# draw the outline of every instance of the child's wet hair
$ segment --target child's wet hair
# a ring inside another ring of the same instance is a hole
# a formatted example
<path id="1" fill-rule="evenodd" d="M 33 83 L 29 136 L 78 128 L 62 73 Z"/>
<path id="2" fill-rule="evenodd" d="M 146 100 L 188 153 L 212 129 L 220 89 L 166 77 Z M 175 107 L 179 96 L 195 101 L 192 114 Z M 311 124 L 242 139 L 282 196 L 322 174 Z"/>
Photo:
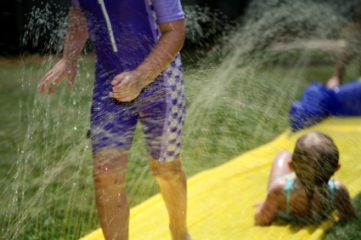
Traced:
<path id="1" fill-rule="evenodd" d="M 339 152 L 331 137 L 328 136 L 320 132 L 310 132 L 300 137 L 297 141 L 292 158 L 292 162 L 297 176 L 300 181 L 305 188 L 307 196 L 309 199 L 313 197 L 314 187 L 322 186 L 327 183 L 336 170 L 339 162 Z"/>

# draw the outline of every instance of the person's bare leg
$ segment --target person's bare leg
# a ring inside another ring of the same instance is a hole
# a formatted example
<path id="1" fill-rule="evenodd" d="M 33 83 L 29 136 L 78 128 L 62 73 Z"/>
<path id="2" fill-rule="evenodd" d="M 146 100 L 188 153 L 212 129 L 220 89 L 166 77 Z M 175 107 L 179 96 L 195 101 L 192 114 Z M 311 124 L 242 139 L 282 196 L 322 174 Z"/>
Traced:
<path id="1" fill-rule="evenodd" d="M 291 153 L 287 151 L 282 151 L 278 153 L 273 162 L 272 168 L 269 179 L 267 189 L 269 189 L 270 185 L 276 180 L 280 177 L 281 177 L 294 171 L 289 166 L 291 162 L 292 158 L 292 153 Z"/>
<path id="2" fill-rule="evenodd" d="M 100 224 L 103 231 L 104 236 L 106 240 L 128 240 L 129 218 L 129 209 L 125 189 L 125 183 L 128 158 L 128 151 L 121 149 L 111 148 L 97 151 L 94 155 L 94 161 L 93 174 L 95 189 L 96 202 Z"/>
<path id="3" fill-rule="evenodd" d="M 179 158 L 175 160 L 170 162 L 160 162 L 150 157 L 149 160 L 151 169 L 157 181 L 169 215 L 169 225 L 172 237 L 173 240 L 190 240 L 191 238 L 188 232 L 186 223 L 187 203 L 187 184 L 186 175 L 181 162 Z"/>

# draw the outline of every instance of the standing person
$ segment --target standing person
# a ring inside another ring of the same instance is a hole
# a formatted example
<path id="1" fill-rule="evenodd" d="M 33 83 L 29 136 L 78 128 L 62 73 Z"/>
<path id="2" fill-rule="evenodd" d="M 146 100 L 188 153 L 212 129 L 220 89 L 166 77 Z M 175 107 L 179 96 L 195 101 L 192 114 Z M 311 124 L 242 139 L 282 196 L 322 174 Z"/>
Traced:
<path id="1" fill-rule="evenodd" d="M 319 132 L 309 132 L 298 139 L 293 153 L 286 151 L 281 152 L 275 157 L 268 184 L 268 193 L 265 202 L 257 204 L 258 209 L 255 215 L 255 224 L 264 226 L 269 225 L 278 217 L 291 222 L 307 224 L 319 223 L 330 215 L 333 210 L 337 210 L 341 220 L 346 221 L 358 216 L 355 208 L 351 201 L 347 188 L 339 181 L 330 179 L 335 172 L 340 168 L 339 159 L 339 153 L 337 148 L 333 141 L 329 136 Z"/>
<path id="2" fill-rule="evenodd" d="M 181 61 L 179 53 L 185 38 L 184 14 L 179 0 L 74 0 L 69 15 L 69 25 L 62 59 L 44 77 L 39 85 L 39 90 L 42 94 L 48 89 L 49 94 L 53 93 L 56 87 L 63 79 L 68 78 L 68 85 L 72 86 L 77 72 L 78 58 L 89 35 L 97 56 L 94 88 L 91 111 L 91 134 L 93 157 L 93 175 L 99 220 L 105 239 L 128 239 L 129 211 L 125 188 L 126 172 L 129 152 L 137 122 L 141 122 L 146 141 L 146 146 L 149 156 L 150 167 L 158 183 L 169 214 L 171 237 L 178 240 L 190 239 L 186 224 L 186 176 L 180 159 L 182 131 L 185 117 L 185 100 Z"/>

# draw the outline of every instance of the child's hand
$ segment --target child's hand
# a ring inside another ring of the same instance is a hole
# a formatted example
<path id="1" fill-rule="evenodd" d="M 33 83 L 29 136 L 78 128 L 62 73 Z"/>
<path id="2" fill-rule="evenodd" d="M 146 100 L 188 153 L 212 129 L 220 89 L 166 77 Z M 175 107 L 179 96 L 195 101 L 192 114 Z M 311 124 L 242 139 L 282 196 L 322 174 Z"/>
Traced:
<path id="1" fill-rule="evenodd" d="M 111 93 L 110 91 L 109 96 L 114 98 L 121 102 L 126 102 L 131 101 L 138 97 L 141 91 L 145 85 L 144 84 L 142 80 L 137 71 L 131 71 L 127 72 L 124 72 L 115 76 L 111 83 L 113 87 Z"/>
<path id="2" fill-rule="evenodd" d="M 328 81 L 326 85 L 327 88 L 331 89 L 335 88 L 339 86 L 341 82 L 341 80 L 338 76 L 334 76 L 332 77 L 328 80 Z"/>
<path id="3" fill-rule="evenodd" d="M 74 85 L 74 80 L 76 76 L 77 72 L 77 63 L 73 64 L 69 63 L 66 59 L 61 59 L 43 78 L 40 83 L 38 87 L 39 92 L 43 94 L 46 90 L 48 88 L 49 88 L 48 93 L 51 94 L 55 91 L 56 86 L 63 80 L 68 77 L 68 83 L 69 87 Z"/>

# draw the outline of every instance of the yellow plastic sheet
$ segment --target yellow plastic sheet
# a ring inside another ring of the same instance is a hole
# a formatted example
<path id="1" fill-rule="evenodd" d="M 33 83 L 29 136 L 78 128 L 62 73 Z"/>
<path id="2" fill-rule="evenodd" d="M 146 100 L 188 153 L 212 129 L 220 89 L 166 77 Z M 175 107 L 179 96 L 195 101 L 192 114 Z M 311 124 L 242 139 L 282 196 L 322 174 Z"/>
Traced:
<path id="1" fill-rule="evenodd" d="M 329 118 L 317 125 L 292 135 L 289 129 L 272 142 L 248 152 L 218 167 L 200 173 L 188 179 L 188 224 L 189 230 L 194 240 L 273 239 L 320 239 L 324 232 L 334 224 L 328 220 L 317 226 L 313 225 L 302 228 L 288 223 L 276 223 L 269 227 L 255 227 L 253 217 L 256 209 L 253 207 L 256 202 L 263 201 L 266 195 L 266 188 L 273 159 L 280 150 L 293 150 L 295 142 L 299 136 L 308 131 L 315 130 L 329 134 L 334 140 L 340 151 L 340 160 L 342 167 L 334 176 L 347 186 L 352 198 L 361 191 L 361 166 L 360 162 L 361 150 L 361 118 Z M 161 196 L 159 194 L 131 209 L 130 218 L 130 240 L 156 240 L 171 239 L 168 228 L 168 216 Z M 85 237 L 81 240 L 103 240 L 102 230 L 98 229 Z"/>

